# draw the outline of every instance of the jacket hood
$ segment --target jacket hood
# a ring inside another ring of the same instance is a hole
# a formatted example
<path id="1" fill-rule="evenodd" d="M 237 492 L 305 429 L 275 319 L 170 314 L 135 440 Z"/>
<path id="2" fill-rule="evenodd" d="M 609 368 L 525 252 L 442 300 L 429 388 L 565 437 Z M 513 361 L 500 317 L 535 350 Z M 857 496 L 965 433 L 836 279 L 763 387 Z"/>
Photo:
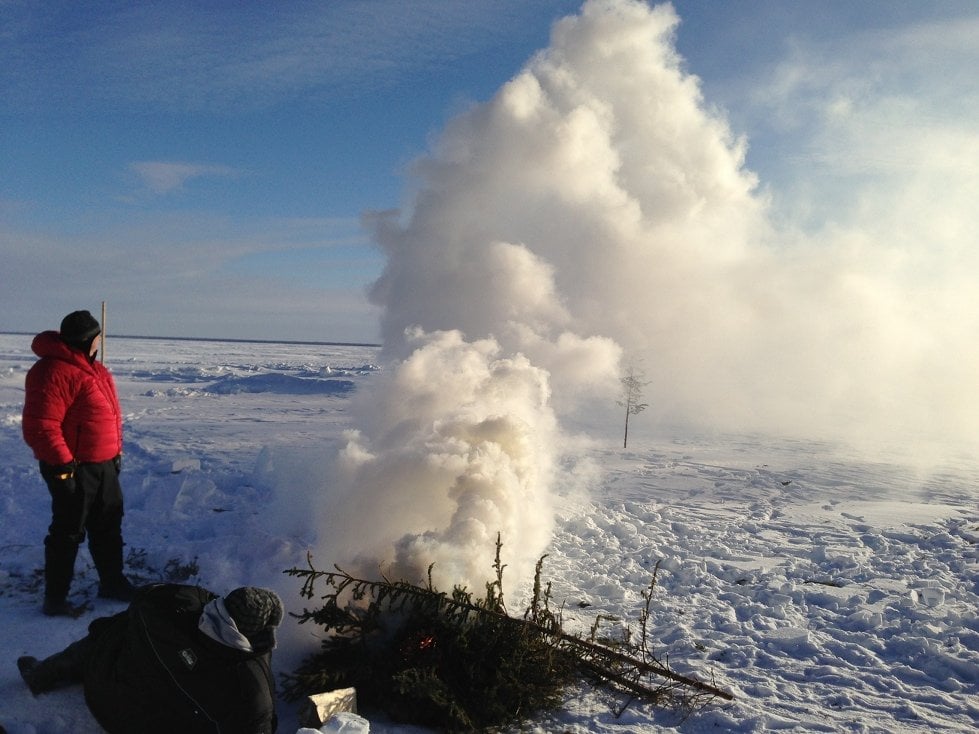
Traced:
<path id="1" fill-rule="evenodd" d="M 84 365 L 89 364 L 87 356 L 77 349 L 73 349 L 65 343 L 58 331 L 48 330 L 35 335 L 31 346 L 32 350 L 38 357 L 59 359 Z"/>
<path id="2" fill-rule="evenodd" d="M 263 653 L 271 651 L 275 646 L 275 639 L 274 634 L 259 637 L 249 638 L 240 632 L 223 601 L 219 596 L 207 603 L 203 609 L 198 622 L 198 628 L 206 636 L 226 647 L 245 653 Z"/>

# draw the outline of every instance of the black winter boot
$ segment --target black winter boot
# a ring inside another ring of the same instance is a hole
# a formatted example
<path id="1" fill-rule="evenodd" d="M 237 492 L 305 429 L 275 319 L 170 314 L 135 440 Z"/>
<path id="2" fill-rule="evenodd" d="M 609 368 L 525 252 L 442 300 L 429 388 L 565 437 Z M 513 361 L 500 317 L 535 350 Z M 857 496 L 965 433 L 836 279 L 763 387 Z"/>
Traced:
<path id="1" fill-rule="evenodd" d="M 117 598 L 124 601 L 131 600 L 131 593 L 129 598 L 123 598 L 127 590 L 131 590 L 131 586 L 124 575 L 123 542 L 117 526 L 112 529 L 98 529 L 90 533 L 89 548 L 94 564 L 100 580 L 100 589 L 102 598 Z M 122 592 L 122 596 L 114 593 Z"/>
<path id="2" fill-rule="evenodd" d="M 100 583 L 98 594 L 99 598 L 128 602 L 132 601 L 135 595 L 136 589 L 130 581 L 124 576 L 120 575 L 117 579 L 109 582 L 104 582 Z"/>
<path id="3" fill-rule="evenodd" d="M 66 539 L 49 535 L 45 540 L 45 595 L 47 599 L 57 600 L 64 600 L 68 595 L 70 586 L 74 573 L 74 567 L 79 545 L 74 538 Z"/>
<path id="4" fill-rule="evenodd" d="M 64 616 L 76 618 L 82 615 L 85 611 L 87 607 L 84 605 L 76 605 L 64 599 L 58 599 L 45 597 L 42 609 L 43 614 L 47 616 Z"/>
<path id="5" fill-rule="evenodd" d="M 36 696 L 44 690 L 39 687 L 34 674 L 39 662 L 36 658 L 29 656 L 24 656 L 17 659 L 17 665 L 19 672 L 31 691 L 32 695 Z"/>
<path id="6" fill-rule="evenodd" d="M 62 651 L 40 661 L 30 655 L 18 658 L 17 665 L 21 675 L 34 696 L 81 681 L 85 661 L 91 654 L 93 643 L 90 637 L 86 637 L 73 643 Z"/>

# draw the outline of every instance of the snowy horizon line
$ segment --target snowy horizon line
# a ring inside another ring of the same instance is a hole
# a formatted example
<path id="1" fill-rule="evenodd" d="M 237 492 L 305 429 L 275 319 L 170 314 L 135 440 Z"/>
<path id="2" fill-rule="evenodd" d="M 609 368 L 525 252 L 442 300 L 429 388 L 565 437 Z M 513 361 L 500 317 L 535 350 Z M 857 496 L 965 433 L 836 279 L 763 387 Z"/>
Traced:
<path id="1" fill-rule="evenodd" d="M 284 340 L 249 338 L 219 337 L 131 335 L 127 334 L 109 334 L 108 339 L 131 339 L 188 341 L 235 343 L 272 344 L 325 346 L 343 346 L 358 347 L 381 348 L 382 344 L 378 342 L 359 342 L 308 340 Z M 33 331 L 0 331 L 0 335 L 33 336 L 39 332 Z"/>

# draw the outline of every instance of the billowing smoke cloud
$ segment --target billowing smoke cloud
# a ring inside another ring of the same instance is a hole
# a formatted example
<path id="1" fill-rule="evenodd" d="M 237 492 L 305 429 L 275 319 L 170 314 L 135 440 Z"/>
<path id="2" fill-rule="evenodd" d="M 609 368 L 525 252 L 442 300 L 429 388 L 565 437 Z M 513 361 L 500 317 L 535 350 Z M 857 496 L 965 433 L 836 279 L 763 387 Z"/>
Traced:
<path id="1" fill-rule="evenodd" d="M 373 295 L 384 306 L 384 342 L 395 351 L 405 327 L 457 328 L 473 339 L 491 334 L 550 371 L 558 409 L 584 367 L 607 368 L 607 337 L 647 369 L 649 411 L 643 419 L 800 435 L 966 436 L 979 428 L 979 402 L 967 376 L 977 367 L 975 291 L 977 216 L 967 201 L 976 190 L 975 172 L 965 179 L 961 164 L 936 169 L 936 162 L 954 163 L 953 146 L 965 155 L 973 146 L 953 126 L 928 133 L 920 110 L 900 128 L 894 108 L 913 111 L 890 95 L 875 116 L 869 102 L 833 95 L 817 113 L 810 98 L 808 113 L 825 121 L 805 151 L 822 171 L 835 159 L 837 177 L 819 179 L 832 193 L 810 192 L 810 202 L 847 200 L 816 227 L 772 216 L 770 195 L 744 166 L 746 146 L 702 97 L 697 78 L 685 73 L 672 43 L 679 21 L 672 8 L 622 0 L 594 0 L 555 27 L 551 44 L 491 100 L 450 122 L 431 155 L 417 164 L 418 192 L 409 221 L 380 220 L 377 234 L 390 262 Z M 594 348 L 571 359 L 558 350 L 563 338 Z M 868 175 L 872 160 L 882 161 L 886 185 Z"/>
<path id="2" fill-rule="evenodd" d="M 552 43 L 490 101 L 450 122 L 431 156 L 417 165 L 420 188 L 408 223 L 380 219 L 376 237 L 386 250 L 389 264 L 373 293 L 384 309 L 384 342 L 396 356 L 406 328 L 459 329 L 472 339 L 492 334 L 508 349 L 526 354 L 552 374 L 556 407 L 568 409 L 569 397 L 613 373 L 621 350 L 647 365 L 658 414 L 714 418 L 719 406 L 729 405 L 744 381 L 741 342 L 770 298 L 751 280 L 763 266 L 750 246 L 766 235 L 765 203 L 754 194 L 755 178 L 743 170 L 744 149 L 720 118 L 706 111 L 695 79 L 683 73 L 671 39 L 678 20 L 669 5 L 653 9 L 631 2 L 593 2 L 555 27 Z"/>
<path id="3" fill-rule="evenodd" d="M 555 415 L 563 419 L 581 408 L 583 396 L 599 396 L 612 409 L 623 360 L 641 362 L 646 378 L 647 421 L 818 437 L 890 437 L 911 443 L 979 429 L 974 339 L 977 311 L 972 289 L 958 288 L 976 272 L 974 255 L 936 263 L 926 243 L 899 236 L 884 242 L 874 238 L 887 228 L 866 225 L 858 218 L 805 230 L 771 214 L 769 200 L 745 165 L 745 144 L 703 99 L 697 78 L 685 73 L 672 41 L 679 21 L 671 6 L 650 7 L 634 0 L 589 0 L 579 14 L 556 23 L 550 44 L 490 100 L 455 118 L 416 168 L 414 198 L 408 213 L 377 215 L 372 224 L 388 263 L 372 294 L 382 308 L 385 351 L 395 364 L 337 463 L 345 496 L 397 519 L 387 537 L 347 545 L 416 575 L 434 561 L 454 584 L 485 580 L 497 530 L 517 557 L 518 576 L 546 545 L 556 440 Z"/>
<path id="4" fill-rule="evenodd" d="M 551 520 L 550 493 L 557 426 L 548 405 L 550 394 L 546 372 L 519 355 L 506 355 L 492 338 L 466 342 L 457 330 L 428 334 L 413 332 L 405 342 L 413 350 L 406 359 L 392 366 L 374 390 L 359 396 L 356 406 L 362 427 L 350 433 L 335 465 L 337 485 L 327 511 L 328 543 L 337 553 L 352 554 L 362 572 L 423 582 L 432 563 L 432 577 L 443 590 L 459 584 L 478 590 L 493 577 L 493 560 L 498 533 L 506 547 L 506 562 L 515 580 L 532 572 L 534 557 L 550 540 Z"/>

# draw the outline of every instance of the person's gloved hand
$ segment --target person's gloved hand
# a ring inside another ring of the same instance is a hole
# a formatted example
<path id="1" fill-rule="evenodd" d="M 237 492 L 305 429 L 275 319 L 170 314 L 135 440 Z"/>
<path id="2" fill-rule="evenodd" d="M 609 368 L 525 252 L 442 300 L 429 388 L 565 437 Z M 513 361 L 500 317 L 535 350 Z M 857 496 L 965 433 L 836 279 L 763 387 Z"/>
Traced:
<path id="1" fill-rule="evenodd" d="M 121 473 L 122 463 L 122 454 L 120 453 L 113 458 L 112 462 L 117 474 Z"/>
<path id="2" fill-rule="evenodd" d="M 71 462 L 60 465 L 51 465 L 42 462 L 41 466 L 42 476 L 53 486 L 60 487 L 62 491 L 68 494 L 74 494 L 76 488 L 76 484 L 74 476 L 76 467 L 76 462 Z"/>

